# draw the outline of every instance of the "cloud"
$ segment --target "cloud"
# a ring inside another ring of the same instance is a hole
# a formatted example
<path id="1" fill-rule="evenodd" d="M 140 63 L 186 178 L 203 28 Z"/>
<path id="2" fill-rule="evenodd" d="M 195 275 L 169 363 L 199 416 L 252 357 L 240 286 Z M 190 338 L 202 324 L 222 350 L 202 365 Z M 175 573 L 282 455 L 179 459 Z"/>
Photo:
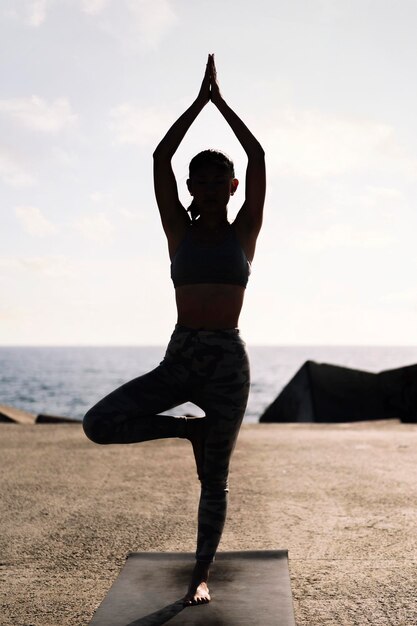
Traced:
<path id="1" fill-rule="evenodd" d="M 7 305 L 2 305 L 0 308 L 0 321 L 7 323 L 10 322 L 14 323 L 19 319 L 23 319 L 25 311 L 24 307 L 19 307 Z"/>
<path id="2" fill-rule="evenodd" d="M 72 168 L 78 166 L 80 159 L 79 154 L 73 150 L 68 149 L 58 145 L 56 145 L 51 148 L 51 154 L 54 161 L 59 163 L 66 167 Z"/>
<path id="3" fill-rule="evenodd" d="M 114 197 L 113 193 L 96 191 L 89 194 L 89 197 L 93 204 L 105 210 L 109 213 L 110 212 L 114 215 L 120 216 L 128 223 L 139 223 L 144 221 L 145 217 L 143 212 L 139 211 L 136 207 L 130 208 L 127 206 L 120 206 L 120 200 Z"/>
<path id="4" fill-rule="evenodd" d="M 416 309 L 417 305 L 417 289 L 413 288 L 409 288 L 401 291 L 392 292 L 388 293 L 381 297 L 381 302 L 385 304 L 390 304 L 409 305 Z"/>
<path id="5" fill-rule="evenodd" d="M 66 98 L 59 98 L 49 103 L 37 96 L 33 95 L 26 98 L 13 98 L 0 100 L 0 114 L 8 116 L 15 120 L 23 126 L 32 130 L 49 133 L 56 133 L 74 125 L 78 117 L 72 112 L 70 104 Z"/>
<path id="6" fill-rule="evenodd" d="M 142 44 L 152 48 L 156 47 L 165 35 L 177 21 L 176 16 L 168 0 L 127 0 L 127 7 L 133 20 L 133 26 L 140 36 Z"/>
<path id="7" fill-rule="evenodd" d="M 0 257 L 0 269 L 8 269 L 17 267 L 18 265 L 17 259 L 13 257 Z"/>
<path id="8" fill-rule="evenodd" d="M 331 176 L 336 176 L 349 172 L 371 168 L 384 169 L 389 168 L 415 177 L 417 170 L 417 159 L 409 157 L 398 141 L 394 127 L 390 125 L 365 119 L 330 116 L 314 111 L 297 111 L 288 109 L 276 113 L 275 117 L 279 122 L 270 124 L 265 133 L 268 150 L 270 166 L 281 175 L 292 175 L 315 179 Z"/>
<path id="9" fill-rule="evenodd" d="M 133 210 L 123 207 L 119 209 L 119 214 L 129 222 L 138 222 L 136 223 L 142 222 L 145 218 L 146 217 L 142 213 L 137 210 Z"/>
<path id="10" fill-rule="evenodd" d="M 85 216 L 76 221 L 74 225 L 75 228 L 84 238 L 101 243 L 105 243 L 112 239 L 114 228 L 113 224 L 104 213 L 98 213 Z"/>
<path id="11" fill-rule="evenodd" d="M 109 0 L 81 0 L 81 10 L 85 13 L 91 15 L 97 15 L 103 12 L 103 10 L 109 5 Z"/>
<path id="12" fill-rule="evenodd" d="M 155 49 L 178 20 L 170 0 L 67 0 L 66 4 L 74 10 L 79 11 L 97 20 L 97 26 L 106 32 L 115 39 L 125 48 L 132 50 L 141 49 Z M 15 0 L 15 4 L 3 13 L 10 18 L 20 20 L 29 26 L 37 28 L 45 22 L 51 7 L 61 4 L 63 0 L 19 0 Z"/>
<path id="13" fill-rule="evenodd" d="M 297 248 L 306 251 L 317 252 L 325 249 L 338 248 L 357 248 L 368 249 L 383 248 L 392 245 L 395 240 L 392 236 L 378 233 L 371 229 L 355 229 L 349 224 L 334 224 L 320 230 L 312 230 L 308 232 L 301 233 L 297 239 L 296 244 Z"/>
<path id="14" fill-rule="evenodd" d="M 45 256 L 43 257 L 27 257 L 19 259 L 19 264 L 22 268 L 54 278 L 58 278 L 69 277 L 74 275 L 69 262 L 63 256 Z"/>
<path id="15" fill-rule="evenodd" d="M 47 15 L 47 5 L 52 3 L 55 0 L 12 0 L 13 4 L 3 10 L 3 15 L 11 19 L 20 20 L 29 26 L 36 28 L 44 23 Z"/>
<path id="16" fill-rule="evenodd" d="M 44 237 L 56 233 L 58 229 L 55 225 L 44 216 L 39 208 L 32 206 L 20 206 L 15 209 L 16 216 L 26 232 L 36 237 Z"/>
<path id="17" fill-rule="evenodd" d="M 44 22 L 46 18 L 46 14 L 47 2 L 46 0 L 33 0 L 29 6 L 29 13 L 28 18 L 29 24 L 34 27 L 38 27 Z"/>
<path id="18" fill-rule="evenodd" d="M 47 19 L 48 8 L 51 8 L 54 4 L 58 4 L 57 0 L 12 0 L 15 4 L 5 11 L 6 16 L 13 19 L 21 20 L 29 26 L 36 28 L 42 25 Z M 79 0 L 81 10 L 85 13 L 92 15 L 96 15 L 102 11 L 104 7 L 108 4 L 109 0 Z M 74 0 L 69 0 L 69 3 L 75 4 Z"/>
<path id="19" fill-rule="evenodd" d="M 90 200 L 95 204 L 108 206 L 112 206 L 114 203 L 114 198 L 112 193 L 96 191 L 89 194 L 89 196 Z"/>
<path id="20" fill-rule="evenodd" d="M 166 110 L 158 110 L 154 108 L 139 107 L 131 103 L 125 103 L 113 108 L 110 112 L 110 128 L 120 143 L 134 144 L 144 146 L 154 144 L 156 140 L 160 138 L 164 131 L 172 122 L 172 117 Z"/>
<path id="21" fill-rule="evenodd" d="M 46 256 L 16 257 L 0 257 L 0 268 L 11 270 L 22 270 L 32 272 L 54 278 L 71 277 L 79 277 L 79 268 L 76 267 L 71 260 L 62 255 L 50 255 Z"/>
<path id="22" fill-rule="evenodd" d="M 5 149 L 0 149 L 0 177 L 5 183 L 16 187 L 27 186 L 34 184 L 36 180 L 35 176 L 31 173 L 27 171 L 25 167 L 12 155 Z"/>
<path id="23" fill-rule="evenodd" d="M 98 23 L 100 28 L 117 41 L 128 52 L 144 49 L 155 49 L 174 26 L 178 20 L 169 0 L 129 0 L 119 1 L 113 0 L 106 5 L 107 11 L 102 11 Z"/>
<path id="24" fill-rule="evenodd" d="M 319 20 L 325 23 L 331 23 L 342 19 L 346 19 L 346 14 L 349 9 L 349 5 L 343 1 L 327 0 L 319 0 L 318 5 L 315 6 L 315 11 Z"/>
<path id="25" fill-rule="evenodd" d="M 376 224 L 382 225 L 382 220 L 386 226 L 397 219 L 400 211 L 405 211 L 409 208 L 410 202 L 406 191 L 393 187 L 367 185 L 362 189 L 356 189 L 351 183 L 339 182 L 334 183 L 318 185 L 321 197 L 317 201 L 318 205 L 315 210 L 317 216 L 334 217 L 340 216 L 339 220 L 344 220 L 346 215 L 350 215 L 350 220 L 356 220 L 363 225 L 370 227 Z"/>
<path id="26" fill-rule="evenodd" d="M 394 203 L 397 207 L 398 204 L 403 205 L 406 203 L 406 198 L 402 190 L 396 188 L 390 187 L 368 185 L 364 194 L 361 196 L 363 204 L 371 207 L 384 205 L 387 204 L 390 206 Z"/>

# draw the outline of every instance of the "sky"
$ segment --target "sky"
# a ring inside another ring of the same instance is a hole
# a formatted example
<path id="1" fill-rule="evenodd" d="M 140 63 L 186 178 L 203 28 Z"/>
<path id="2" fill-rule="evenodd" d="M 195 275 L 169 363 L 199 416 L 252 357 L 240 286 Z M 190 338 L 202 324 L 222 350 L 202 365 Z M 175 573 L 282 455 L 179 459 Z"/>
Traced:
<path id="1" fill-rule="evenodd" d="M 163 134 L 198 94 L 208 52 L 214 52 L 222 95 L 265 147 L 267 166 L 267 190 L 264 225 L 260 235 L 240 321 L 243 338 L 251 345 L 417 345 L 417 284 L 416 280 L 417 186 L 417 0 L 195 0 L 1 0 L 0 11 L 0 345 L 164 345 L 176 321 L 174 292 L 170 278 L 168 251 L 153 193 L 152 153 Z M 237 176 L 243 182 L 247 163 L 244 152 L 218 111 L 210 102 L 190 128 L 173 161 L 182 203 L 190 204 L 186 183 L 189 159 L 209 146 L 226 151 L 234 159 Z M 231 221 L 243 202 L 243 183 L 228 206 Z"/>

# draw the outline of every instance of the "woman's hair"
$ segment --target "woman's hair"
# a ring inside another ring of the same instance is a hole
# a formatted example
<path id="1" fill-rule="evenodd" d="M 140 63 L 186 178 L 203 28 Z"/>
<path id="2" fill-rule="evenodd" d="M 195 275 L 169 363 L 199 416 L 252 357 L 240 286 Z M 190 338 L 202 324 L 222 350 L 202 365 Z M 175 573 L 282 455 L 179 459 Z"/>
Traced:
<path id="1" fill-rule="evenodd" d="M 207 149 L 194 156 L 190 162 L 189 167 L 189 178 L 191 178 L 200 170 L 206 166 L 214 165 L 227 170 L 232 179 L 235 177 L 235 173 L 233 161 L 224 153 L 220 151 L 212 149 Z M 199 216 L 199 210 L 194 201 L 193 200 L 187 210 L 190 214 L 192 222 L 196 221 Z"/>

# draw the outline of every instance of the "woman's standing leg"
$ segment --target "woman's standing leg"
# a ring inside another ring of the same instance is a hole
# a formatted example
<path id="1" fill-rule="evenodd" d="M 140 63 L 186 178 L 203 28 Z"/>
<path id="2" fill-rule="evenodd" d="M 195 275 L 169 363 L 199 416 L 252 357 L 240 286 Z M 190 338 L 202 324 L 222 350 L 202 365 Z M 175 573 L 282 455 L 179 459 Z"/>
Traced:
<path id="1" fill-rule="evenodd" d="M 203 472 L 201 479 L 201 496 L 199 508 L 199 524 L 196 557 L 202 561 L 212 561 L 220 541 L 226 516 L 228 490 L 228 477 L 231 458 L 247 404 L 250 382 L 249 364 L 244 343 L 238 334 L 231 340 L 223 341 L 223 354 L 204 389 L 202 405 L 207 417 L 204 451 Z"/>
<path id="2" fill-rule="evenodd" d="M 240 338 L 238 331 L 218 331 L 214 333 L 200 333 L 201 349 L 201 372 L 204 376 L 204 384 L 193 401 L 204 409 L 206 414 L 203 455 L 200 461 L 202 469 L 200 476 L 201 492 L 198 515 L 198 532 L 196 556 L 197 561 L 186 601 L 192 603 L 197 588 L 201 581 L 207 581 L 209 567 L 214 558 L 223 531 L 227 509 L 229 465 L 246 407 L 249 392 L 250 380 L 249 364 L 244 342 Z"/>

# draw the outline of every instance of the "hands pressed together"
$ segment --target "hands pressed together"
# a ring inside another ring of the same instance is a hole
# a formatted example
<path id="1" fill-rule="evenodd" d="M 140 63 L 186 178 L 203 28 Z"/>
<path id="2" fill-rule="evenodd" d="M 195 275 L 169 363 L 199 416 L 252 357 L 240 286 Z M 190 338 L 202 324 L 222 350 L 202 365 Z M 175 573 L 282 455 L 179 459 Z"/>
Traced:
<path id="1" fill-rule="evenodd" d="M 222 99 L 217 79 L 217 73 L 214 60 L 214 54 L 209 54 L 204 76 L 200 90 L 197 99 L 205 105 L 211 100 L 214 104 L 218 104 Z"/>

